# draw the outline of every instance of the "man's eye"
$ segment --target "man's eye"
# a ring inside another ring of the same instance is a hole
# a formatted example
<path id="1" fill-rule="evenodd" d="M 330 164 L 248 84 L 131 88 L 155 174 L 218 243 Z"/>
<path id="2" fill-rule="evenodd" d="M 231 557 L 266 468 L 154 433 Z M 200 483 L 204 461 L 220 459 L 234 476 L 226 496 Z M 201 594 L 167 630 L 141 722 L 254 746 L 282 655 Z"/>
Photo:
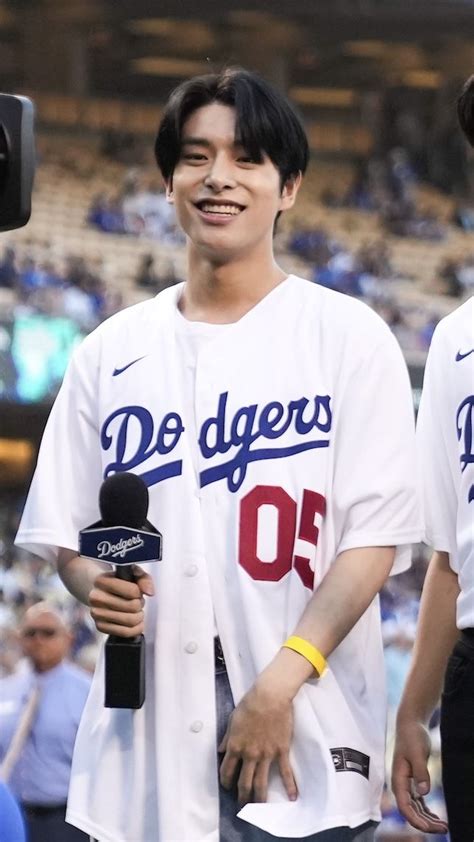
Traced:
<path id="1" fill-rule="evenodd" d="M 244 163 L 253 164 L 257 163 L 255 159 L 250 155 L 246 154 L 242 154 L 244 155 L 239 156 L 238 161 Z"/>
<path id="2" fill-rule="evenodd" d="M 201 153 L 186 153 L 182 156 L 184 160 L 193 161 L 202 161 L 206 160 L 206 156 Z"/>

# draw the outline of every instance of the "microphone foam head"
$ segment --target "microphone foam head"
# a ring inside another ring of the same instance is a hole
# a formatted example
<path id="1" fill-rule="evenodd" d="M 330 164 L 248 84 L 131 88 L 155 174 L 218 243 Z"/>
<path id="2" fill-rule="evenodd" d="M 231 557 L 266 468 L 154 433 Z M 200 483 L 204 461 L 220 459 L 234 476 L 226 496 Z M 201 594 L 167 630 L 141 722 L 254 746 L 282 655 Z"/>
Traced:
<path id="1" fill-rule="evenodd" d="M 142 479 L 133 473 L 123 472 L 109 476 L 102 484 L 99 495 L 99 505 L 103 526 L 121 526 L 139 529 L 145 524 L 149 500 L 148 488 Z"/>

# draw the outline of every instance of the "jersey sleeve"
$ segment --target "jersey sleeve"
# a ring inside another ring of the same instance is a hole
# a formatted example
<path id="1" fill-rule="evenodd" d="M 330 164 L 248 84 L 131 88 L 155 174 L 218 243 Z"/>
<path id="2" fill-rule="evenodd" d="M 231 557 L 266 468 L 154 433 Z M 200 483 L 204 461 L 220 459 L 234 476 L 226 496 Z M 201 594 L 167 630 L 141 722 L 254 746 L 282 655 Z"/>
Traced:
<path id="1" fill-rule="evenodd" d="M 19 546 L 51 562 L 55 562 L 59 547 L 78 550 L 78 532 L 99 518 L 98 491 L 102 480 L 99 431 L 96 419 L 98 362 L 90 336 L 75 351 L 52 409 L 43 435 L 37 464 L 15 542 Z"/>
<path id="2" fill-rule="evenodd" d="M 407 369 L 399 345 L 385 324 L 376 322 L 368 325 L 367 335 L 360 338 L 360 348 L 352 348 L 352 358 L 347 367 L 346 378 L 340 406 L 336 408 L 337 418 L 337 434 L 335 454 L 334 489 L 336 533 L 339 537 L 337 553 L 366 546 L 396 546 L 396 553 L 392 573 L 399 573 L 411 564 L 411 543 L 421 541 L 421 524 L 415 466 L 415 442 L 413 401 Z"/>
<path id="3" fill-rule="evenodd" d="M 450 461 L 450 453 L 456 450 L 454 421 L 450 432 L 448 421 L 451 405 L 449 399 L 449 375 L 444 366 L 446 356 L 443 352 L 443 336 L 438 328 L 433 337 L 425 368 L 423 388 L 417 424 L 417 437 L 418 467 L 420 479 L 423 520 L 423 540 L 435 550 L 449 552 L 452 561 L 456 555 L 456 535 L 457 493 Z"/>

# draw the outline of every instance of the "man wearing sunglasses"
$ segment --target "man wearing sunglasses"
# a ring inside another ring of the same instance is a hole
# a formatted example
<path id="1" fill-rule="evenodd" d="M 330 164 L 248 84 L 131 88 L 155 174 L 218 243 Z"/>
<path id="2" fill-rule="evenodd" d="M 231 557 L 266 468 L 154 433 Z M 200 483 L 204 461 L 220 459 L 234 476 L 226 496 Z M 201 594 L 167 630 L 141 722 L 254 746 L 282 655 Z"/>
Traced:
<path id="1" fill-rule="evenodd" d="M 0 771 L 20 804 L 27 824 L 29 842 L 84 842 L 89 837 L 64 821 L 73 747 L 79 722 L 89 689 L 90 679 L 86 673 L 67 661 L 72 637 L 60 613 L 44 601 L 34 605 L 25 612 L 20 628 L 21 645 L 25 659 L 25 665 L 12 675 L 0 680 Z"/>

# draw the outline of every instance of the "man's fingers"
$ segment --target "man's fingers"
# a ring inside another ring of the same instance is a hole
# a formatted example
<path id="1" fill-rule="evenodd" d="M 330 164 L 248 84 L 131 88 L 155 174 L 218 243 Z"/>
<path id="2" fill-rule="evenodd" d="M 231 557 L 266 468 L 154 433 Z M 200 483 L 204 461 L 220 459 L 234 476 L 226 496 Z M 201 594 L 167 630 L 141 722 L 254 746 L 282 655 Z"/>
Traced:
<path id="1" fill-rule="evenodd" d="M 260 760 L 255 771 L 253 783 L 253 800 L 256 802 L 266 802 L 268 793 L 268 777 L 271 764 L 271 759 Z"/>
<path id="2" fill-rule="evenodd" d="M 221 764 L 219 775 L 221 784 L 225 789 L 229 790 L 232 788 L 236 775 L 237 769 L 240 759 L 238 756 L 226 752 Z"/>
<path id="3" fill-rule="evenodd" d="M 138 597 L 129 599 L 96 589 L 93 589 L 89 596 L 89 603 L 91 607 L 108 609 L 130 613 L 138 613 L 143 610 L 145 602 L 144 597 Z"/>
<path id="4" fill-rule="evenodd" d="M 296 800 L 298 792 L 292 769 L 289 760 L 289 755 L 287 752 L 280 755 L 278 759 L 279 770 L 284 785 L 290 801 Z"/>
<path id="5" fill-rule="evenodd" d="M 408 793 L 403 799 L 398 799 L 397 802 L 400 812 L 403 816 L 412 826 L 421 831 L 426 832 L 430 831 L 426 820 L 418 811 L 414 809 L 414 805 L 411 797 Z"/>
<path id="6" fill-rule="evenodd" d="M 137 612 L 120 612 L 113 610 L 102 608 L 91 608 L 90 612 L 92 617 L 96 623 L 114 624 L 116 626 L 128 628 L 133 628 L 143 623 L 144 615 L 143 609 Z"/>
<path id="7" fill-rule="evenodd" d="M 428 793 L 430 788 L 430 778 L 426 764 L 423 760 L 417 762 L 402 756 L 398 756 L 394 759 L 392 778 L 392 788 L 399 807 L 409 808 L 411 804 L 412 795 L 423 795 Z M 416 767 L 418 777 L 415 777 L 414 771 Z"/>
<path id="8" fill-rule="evenodd" d="M 243 806 L 252 800 L 252 796 L 255 770 L 257 765 L 256 761 L 244 760 L 240 772 L 238 782 L 238 800 L 240 805 Z"/>
<path id="9" fill-rule="evenodd" d="M 126 637 L 132 637 L 142 633 L 144 625 L 144 594 L 150 595 L 154 593 L 153 582 L 150 576 L 139 567 L 134 564 L 133 571 L 137 578 L 136 582 L 119 579 L 111 572 L 102 573 L 95 579 L 94 586 L 90 592 L 89 597 L 90 612 L 98 630 L 103 633 Z"/>
<path id="10" fill-rule="evenodd" d="M 219 754 L 226 753 L 228 735 L 228 731 L 227 730 L 217 749 Z"/>
<path id="11" fill-rule="evenodd" d="M 419 802 L 418 797 L 412 797 L 409 793 L 405 793 L 402 799 L 397 801 L 401 813 L 404 817 L 412 826 L 421 831 L 426 833 L 433 832 L 433 827 L 430 822 L 430 818 Z M 438 824 L 436 826 L 438 829 L 442 826 Z"/>
<path id="12" fill-rule="evenodd" d="M 445 833 L 448 829 L 447 824 L 442 820 L 428 808 L 423 798 L 415 795 L 412 799 L 412 810 L 414 814 L 424 826 L 425 832 L 434 833 Z"/>
<path id="13" fill-rule="evenodd" d="M 144 627 L 143 621 L 133 626 L 128 626 L 120 625 L 104 621 L 96 620 L 95 622 L 97 630 L 104 634 L 118 636 L 116 637 L 132 638 L 143 633 Z"/>
<path id="14" fill-rule="evenodd" d="M 411 767 L 405 758 L 397 755 L 394 760 L 392 775 L 392 789 L 398 805 L 401 809 L 401 805 L 408 806 L 411 799 Z"/>
<path id="15" fill-rule="evenodd" d="M 142 592 L 137 582 L 133 582 L 117 578 L 113 572 L 108 573 L 102 573 L 96 577 L 91 594 L 97 595 L 97 591 L 102 594 L 107 594 L 120 597 L 127 600 L 141 598 Z"/>
<path id="16" fill-rule="evenodd" d="M 412 774 L 412 764 L 404 757 L 397 756 L 394 762 L 392 780 L 392 787 L 400 812 L 414 828 L 426 833 L 443 832 L 446 824 L 428 809 L 422 797 L 419 796 L 415 790 L 416 783 Z M 424 763 L 417 765 L 418 773 L 429 787 L 429 776 Z M 418 787 L 422 781 L 418 780 Z M 423 775 L 425 769 L 427 774 Z"/>

